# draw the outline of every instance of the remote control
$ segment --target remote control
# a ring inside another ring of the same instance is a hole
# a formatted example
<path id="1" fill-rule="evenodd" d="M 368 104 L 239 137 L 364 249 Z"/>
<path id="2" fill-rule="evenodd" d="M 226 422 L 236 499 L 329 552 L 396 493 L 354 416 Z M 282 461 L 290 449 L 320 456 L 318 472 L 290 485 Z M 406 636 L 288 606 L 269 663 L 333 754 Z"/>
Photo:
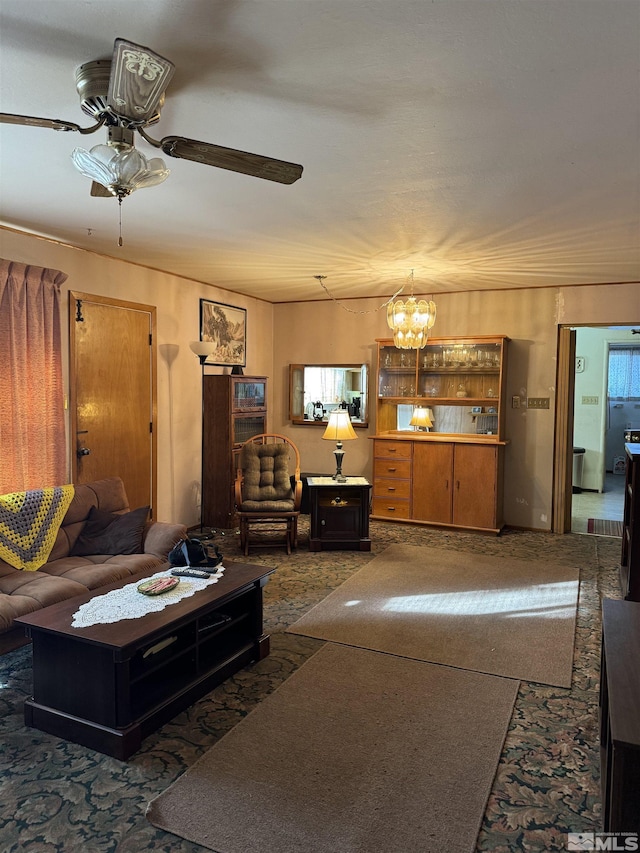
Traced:
<path id="1" fill-rule="evenodd" d="M 192 577 L 204 579 L 210 579 L 210 573 L 198 569 L 192 568 L 176 568 L 171 571 L 171 575 L 181 577 L 183 576 L 188 577 Z"/>

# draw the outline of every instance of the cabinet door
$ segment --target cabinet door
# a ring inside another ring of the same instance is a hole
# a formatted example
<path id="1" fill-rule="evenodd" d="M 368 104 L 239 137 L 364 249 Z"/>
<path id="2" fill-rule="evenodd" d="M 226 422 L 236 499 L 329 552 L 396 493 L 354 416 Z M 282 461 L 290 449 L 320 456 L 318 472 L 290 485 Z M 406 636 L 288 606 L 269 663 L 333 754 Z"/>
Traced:
<path id="1" fill-rule="evenodd" d="M 498 526 L 497 509 L 498 447 L 490 445 L 455 444 L 454 467 L 453 513 L 453 523 L 461 526 L 486 529 L 494 529 Z"/>
<path id="2" fill-rule="evenodd" d="M 453 457 L 454 445 L 450 443 L 415 442 L 414 449 L 412 487 L 413 511 L 412 515 L 413 519 L 440 523 L 451 523 L 452 517 Z"/>

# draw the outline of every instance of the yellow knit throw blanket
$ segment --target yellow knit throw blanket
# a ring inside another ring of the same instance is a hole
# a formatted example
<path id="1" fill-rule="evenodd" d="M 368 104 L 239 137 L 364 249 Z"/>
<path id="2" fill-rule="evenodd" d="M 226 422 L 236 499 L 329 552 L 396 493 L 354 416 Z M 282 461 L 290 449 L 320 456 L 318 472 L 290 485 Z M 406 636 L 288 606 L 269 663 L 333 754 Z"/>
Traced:
<path id="1" fill-rule="evenodd" d="M 0 496 L 0 558 L 16 568 L 33 572 L 45 564 L 52 550 L 61 524 L 74 495 L 74 485 L 68 484 L 62 486 L 14 493 Z"/>

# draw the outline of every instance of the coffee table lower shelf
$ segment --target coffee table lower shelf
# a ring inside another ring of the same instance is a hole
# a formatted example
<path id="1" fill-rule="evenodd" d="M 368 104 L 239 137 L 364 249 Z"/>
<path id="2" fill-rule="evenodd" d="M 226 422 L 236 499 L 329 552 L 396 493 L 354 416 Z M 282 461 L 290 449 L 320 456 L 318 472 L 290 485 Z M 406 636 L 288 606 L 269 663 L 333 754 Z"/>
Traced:
<path id="1" fill-rule="evenodd" d="M 269 637 L 262 631 L 262 588 L 273 570 L 247 564 L 232 564 L 220 581 L 158 612 L 140 618 L 76 629 L 70 627 L 73 615 L 90 594 L 19 619 L 33 641 L 34 696 L 25 702 L 25 724 L 125 761 L 139 749 L 144 738 L 247 664 L 265 658 L 269 652 Z M 92 593 L 98 595 L 124 585 L 123 581 Z"/>

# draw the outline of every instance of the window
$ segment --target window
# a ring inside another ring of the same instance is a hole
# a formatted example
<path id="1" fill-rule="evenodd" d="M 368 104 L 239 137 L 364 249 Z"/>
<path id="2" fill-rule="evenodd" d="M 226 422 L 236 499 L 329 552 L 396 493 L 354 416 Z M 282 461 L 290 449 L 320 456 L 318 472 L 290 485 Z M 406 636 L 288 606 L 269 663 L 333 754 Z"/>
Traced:
<path id="1" fill-rule="evenodd" d="M 609 352 L 608 381 L 608 396 L 609 400 L 625 401 L 630 400 L 640 400 L 640 347 L 611 345 Z"/>

